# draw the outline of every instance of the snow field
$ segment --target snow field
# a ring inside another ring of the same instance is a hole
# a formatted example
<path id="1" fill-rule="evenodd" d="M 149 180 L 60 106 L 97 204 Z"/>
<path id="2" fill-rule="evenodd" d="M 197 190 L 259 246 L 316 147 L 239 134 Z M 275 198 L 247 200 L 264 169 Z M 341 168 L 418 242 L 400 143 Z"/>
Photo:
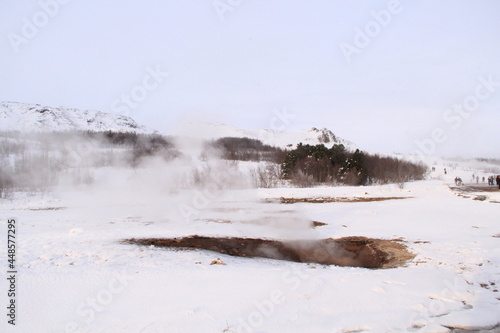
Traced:
<path id="1" fill-rule="evenodd" d="M 362 187 L 336 187 L 223 190 L 204 197 L 195 190 L 166 191 L 162 186 L 147 188 L 158 180 L 152 177 L 149 182 L 131 189 L 106 174 L 96 176 L 107 180 L 106 186 L 89 188 L 85 191 L 65 191 L 33 196 L 17 194 L 14 200 L 2 200 L 0 208 L 4 217 L 15 217 L 18 221 L 18 305 L 18 325 L 14 328 L 1 321 L 1 332 L 346 332 L 449 332 L 448 326 L 466 329 L 489 329 L 500 324 L 500 294 L 496 291 L 500 283 L 500 261 L 498 216 L 500 205 L 459 197 L 447 187 L 456 174 L 433 180 L 409 183 L 402 189 L 394 185 Z M 275 239 L 319 238 L 357 236 L 402 240 L 416 256 L 406 267 L 381 270 L 317 265 L 258 258 L 237 258 L 207 251 L 180 251 L 121 244 L 120 240 L 133 237 L 180 237 L 194 234 L 216 236 L 259 237 Z M 309 203 L 281 204 L 264 200 L 283 197 L 337 197 L 407 197 L 403 200 L 350 203 Z M 312 229 L 309 225 L 311 219 L 328 225 Z M 187 219 L 181 205 L 189 206 L 193 209 Z M 209 265 L 217 257 L 227 265 Z M 2 280 L 0 288 L 6 291 L 6 281 Z M 2 234 L 5 239 L 5 223 L 2 219 Z M 6 259 L 6 249 L 1 248 L 2 257 Z M 164 181 L 168 183 L 173 177 L 166 175 Z"/>

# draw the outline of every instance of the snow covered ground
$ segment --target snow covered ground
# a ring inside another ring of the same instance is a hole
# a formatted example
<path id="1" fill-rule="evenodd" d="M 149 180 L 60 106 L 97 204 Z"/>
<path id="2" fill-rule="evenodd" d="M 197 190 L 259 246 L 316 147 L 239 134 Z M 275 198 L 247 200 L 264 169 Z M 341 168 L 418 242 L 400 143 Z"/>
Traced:
<path id="1" fill-rule="evenodd" d="M 61 191 L 34 195 L 20 194 L 0 202 L 2 247 L 0 251 L 2 262 L 7 262 L 6 239 L 6 218 L 15 218 L 17 222 L 17 326 L 8 325 L 5 316 L 0 325 L 2 332 L 265 332 L 450 332 L 448 327 L 499 331 L 500 317 L 500 203 L 500 192 L 488 192 L 484 202 L 462 197 L 449 188 L 456 176 L 469 177 L 478 170 L 457 166 L 445 175 L 440 163 L 427 181 L 406 184 L 403 190 L 396 186 L 298 188 L 166 191 L 159 185 L 153 191 L 146 185 L 129 187 L 109 178 L 101 188 L 94 187 L 83 191 Z M 417 256 L 404 267 L 380 270 L 299 263 L 259 258 L 238 258 L 207 251 L 179 251 L 122 244 L 121 239 L 136 237 L 176 237 L 194 235 L 257 237 L 273 239 L 330 238 L 357 236 L 402 240 Z M 325 197 L 406 197 L 406 199 L 371 202 L 302 203 L 288 204 L 264 200 L 282 197 L 308 198 Z M 7 304 L 7 281 L 4 277 L 0 284 L 2 304 Z M 309 223 L 313 220 L 328 224 L 312 229 Z M 227 265 L 210 265 L 217 258 Z"/>

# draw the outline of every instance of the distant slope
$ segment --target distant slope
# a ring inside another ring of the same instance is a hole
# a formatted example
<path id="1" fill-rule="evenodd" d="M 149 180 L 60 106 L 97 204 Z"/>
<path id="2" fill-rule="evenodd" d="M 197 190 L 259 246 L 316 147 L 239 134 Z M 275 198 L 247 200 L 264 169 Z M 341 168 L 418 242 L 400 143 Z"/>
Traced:
<path id="1" fill-rule="evenodd" d="M 337 136 L 331 131 L 325 128 L 320 129 L 312 128 L 308 130 L 304 130 L 292 132 L 287 132 L 276 130 L 265 129 L 255 130 L 243 129 L 228 125 L 217 123 L 191 123 L 175 130 L 172 134 L 177 136 L 186 137 L 195 137 L 201 139 L 215 139 L 223 137 L 246 137 L 260 140 L 266 144 L 282 148 L 294 148 L 300 142 L 313 145 L 324 143 L 328 148 L 335 144 L 343 144 L 349 150 L 354 150 L 358 147 L 353 143 Z"/>
<path id="2" fill-rule="evenodd" d="M 11 130 L 26 132 L 37 131 L 41 132 L 50 131 L 86 130 L 97 131 L 105 131 L 110 130 L 120 132 L 134 132 L 140 134 L 156 133 L 157 132 L 139 124 L 130 117 L 91 110 L 81 110 L 73 108 L 44 106 L 37 104 L 32 104 L 13 102 L 0 102 L 0 131 Z M 299 143 L 315 145 L 322 143 L 329 147 L 335 144 L 343 144 L 349 150 L 354 150 L 358 147 L 351 142 L 335 136 L 331 131 L 325 128 L 319 129 L 315 128 L 292 132 L 266 129 L 254 130 L 243 129 L 228 125 L 217 123 L 191 123 L 175 130 L 170 134 L 183 138 L 191 138 L 197 140 L 207 140 L 225 137 L 246 137 L 260 140 L 266 144 L 282 148 L 293 148 Z"/>
<path id="3" fill-rule="evenodd" d="M 154 133 L 154 131 L 138 124 L 131 118 L 125 116 L 105 113 L 92 110 L 81 110 L 73 108 L 40 106 L 39 104 L 31 104 L 12 102 L 0 102 L 0 130 L 16 130 L 24 132 L 37 131 L 56 131 L 79 130 L 104 131 L 111 130 L 121 132 L 134 132 L 142 134 Z"/>

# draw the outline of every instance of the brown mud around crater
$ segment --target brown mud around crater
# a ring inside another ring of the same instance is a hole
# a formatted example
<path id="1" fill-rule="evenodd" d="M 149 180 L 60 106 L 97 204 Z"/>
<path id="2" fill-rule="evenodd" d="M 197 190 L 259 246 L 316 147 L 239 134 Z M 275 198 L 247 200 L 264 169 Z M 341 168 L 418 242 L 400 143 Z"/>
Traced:
<path id="1" fill-rule="evenodd" d="M 496 184 L 496 186 L 492 185 L 464 185 L 460 186 L 450 186 L 449 185 L 450 189 L 461 192 L 500 192 L 500 190 Z"/>
<path id="2" fill-rule="evenodd" d="M 281 197 L 277 199 L 266 199 L 265 202 L 269 203 L 278 202 L 283 204 L 306 203 L 333 203 L 337 202 L 348 203 L 374 202 L 383 201 L 408 199 L 413 197 L 328 197 L 306 198 L 291 198 Z"/>
<path id="3" fill-rule="evenodd" d="M 355 267 L 374 268 L 374 269 L 400 267 L 407 261 L 413 259 L 415 255 L 407 250 L 406 246 L 397 241 L 359 237 L 348 237 L 337 239 L 306 240 L 283 241 L 249 238 L 224 238 L 197 236 L 178 238 L 163 238 L 125 239 L 123 243 L 150 246 L 186 249 L 202 249 L 240 257 L 258 257 L 298 262 Z"/>

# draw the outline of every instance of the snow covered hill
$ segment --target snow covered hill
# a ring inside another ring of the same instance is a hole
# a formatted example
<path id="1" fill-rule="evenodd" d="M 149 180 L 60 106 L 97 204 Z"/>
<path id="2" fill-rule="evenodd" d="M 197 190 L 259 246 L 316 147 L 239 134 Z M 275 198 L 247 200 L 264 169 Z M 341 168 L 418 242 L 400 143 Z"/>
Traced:
<path id="1" fill-rule="evenodd" d="M 353 143 L 336 136 L 333 132 L 325 128 L 320 129 L 314 128 L 292 132 L 278 131 L 280 130 L 263 129 L 257 130 L 243 129 L 224 124 L 216 123 L 191 123 L 173 131 L 172 135 L 183 137 L 191 137 L 195 136 L 200 139 L 215 139 L 223 137 L 246 137 L 260 140 L 264 143 L 273 146 L 284 148 L 294 148 L 300 142 L 313 145 L 320 144 L 324 144 L 329 147 L 335 144 L 343 144 L 349 150 L 354 150 L 358 147 Z"/>
<path id="2" fill-rule="evenodd" d="M 74 108 L 43 106 L 39 104 L 33 104 L 13 102 L 0 102 L 0 130 L 17 130 L 25 132 L 34 131 L 57 131 L 80 130 L 105 131 L 110 130 L 122 132 L 135 132 L 141 134 L 155 133 L 155 131 L 139 124 L 130 117 L 91 110 L 81 110 Z M 329 147 L 335 144 L 342 144 L 349 150 L 354 150 L 358 147 L 351 142 L 338 137 L 331 130 L 324 128 L 312 128 L 308 130 L 289 132 L 267 129 L 252 130 L 239 128 L 229 125 L 217 123 L 190 123 L 167 133 L 182 138 L 187 138 L 199 140 L 207 140 L 225 137 L 245 137 L 257 139 L 268 145 L 284 148 L 293 148 L 300 142 L 313 145 L 322 143 Z"/>
<path id="3" fill-rule="evenodd" d="M 81 110 L 73 108 L 59 107 L 49 107 L 36 104 L 31 104 L 12 102 L 0 102 L 0 130 L 17 130 L 25 132 L 32 131 L 53 131 L 84 130 L 103 131 L 110 130 L 124 132 L 134 132 L 144 134 L 154 133 L 155 131 L 147 128 L 138 124 L 131 118 L 125 116 L 100 112 L 92 110 Z"/>

